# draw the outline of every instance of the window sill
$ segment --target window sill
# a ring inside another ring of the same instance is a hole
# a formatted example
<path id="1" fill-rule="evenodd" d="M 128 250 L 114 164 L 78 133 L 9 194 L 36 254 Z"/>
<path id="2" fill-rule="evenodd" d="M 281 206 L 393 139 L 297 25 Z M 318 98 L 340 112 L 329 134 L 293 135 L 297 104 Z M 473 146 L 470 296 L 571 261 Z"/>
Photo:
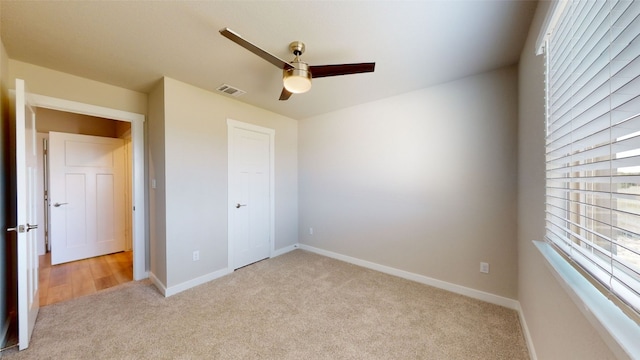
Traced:
<path id="1" fill-rule="evenodd" d="M 540 241 L 532 241 L 536 247 L 544 257 L 549 268 L 558 281 L 588 320 L 595 328 L 618 358 L 629 358 L 633 359 L 640 358 L 640 326 L 597 289 L 575 269 L 559 254 L 548 243 Z"/>

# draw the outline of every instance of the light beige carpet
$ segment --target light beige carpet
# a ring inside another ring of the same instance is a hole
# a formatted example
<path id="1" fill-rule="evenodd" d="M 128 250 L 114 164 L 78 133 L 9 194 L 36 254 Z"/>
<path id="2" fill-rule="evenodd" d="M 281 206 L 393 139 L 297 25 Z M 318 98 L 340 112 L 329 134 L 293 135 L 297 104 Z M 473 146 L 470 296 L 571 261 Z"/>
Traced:
<path id="1" fill-rule="evenodd" d="M 22 352 L 11 350 L 2 357 L 8 359 L 529 359 L 516 311 L 508 309 L 303 251 L 296 251 L 243 268 L 227 276 L 167 298 L 162 297 L 149 281 L 134 282 L 71 301 L 41 308 L 30 347 Z"/>

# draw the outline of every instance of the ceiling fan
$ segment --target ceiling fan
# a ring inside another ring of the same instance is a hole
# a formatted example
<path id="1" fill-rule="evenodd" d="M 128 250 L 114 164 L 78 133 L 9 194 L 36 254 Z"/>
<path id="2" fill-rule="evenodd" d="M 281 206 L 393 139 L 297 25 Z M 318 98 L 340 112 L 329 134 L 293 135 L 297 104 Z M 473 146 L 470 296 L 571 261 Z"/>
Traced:
<path id="1" fill-rule="evenodd" d="M 279 68 L 283 70 L 283 88 L 279 100 L 288 100 L 292 94 L 307 92 L 311 87 L 311 82 L 312 78 L 317 78 L 370 72 L 374 72 L 375 62 L 365 63 L 339 64 L 327 65 L 309 65 L 298 58 L 305 52 L 305 44 L 299 41 L 295 41 L 290 44 L 289 48 L 295 57 L 293 61 L 287 62 L 269 53 L 244 39 L 238 34 L 228 28 L 220 29 L 220 34 L 255 54 Z"/>

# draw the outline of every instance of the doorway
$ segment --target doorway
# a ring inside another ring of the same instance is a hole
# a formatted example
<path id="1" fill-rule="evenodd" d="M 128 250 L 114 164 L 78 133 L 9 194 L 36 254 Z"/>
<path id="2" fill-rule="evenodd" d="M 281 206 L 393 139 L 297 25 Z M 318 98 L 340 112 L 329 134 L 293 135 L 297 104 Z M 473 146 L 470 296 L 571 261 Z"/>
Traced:
<path id="1" fill-rule="evenodd" d="M 92 185 L 100 182 L 87 180 L 96 180 L 96 171 L 102 177 L 113 172 L 112 167 L 119 163 L 117 176 L 109 175 L 110 183 L 117 183 L 117 196 L 109 196 L 116 199 L 116 213 L 106 219 L 112 218 L 115 214 L 119 220 L 116 232 L 120 243 L 115 252 L 125 250 L 132 251 L 131 238 L 131 127 L 129 123 L 47 109 L 39 109 L 36 127 L 38 134 L 38 164 L 41 171 L 38 184 L 38 218 L 44 220 L 44 225 L 38 233 L 38 244 L 39 256 L 52 251 L 52 243 L 55 239 L 58 245 L 54 254 L 54 263 L 90 257 L 81 254 L 105 255 L 106 253 L 84 251 L 76 256 L 65 254 L 69 251 L 79 252 L 85 248 L 77 246 L 78 240 L 69 242 L 74 246 L 67 251 L 65 244 L 70 241 L 65 238 L 77 232 L 82 239 L 91 234 L 97 239 L 103 239 L 105 234 L 113 227 L 106 228 L 87 229 L 84 223 L 75 225 L 70 229 L 66 229 L 66 224 L 79 222 L 65 217 L 69 206 L 66 201 L 82 188 L 90 193 L 99 189 L 92 189 Z M 79 210 L 84 219 L 85 213 L 95 213 L 95 209 L 86 209 L 92 202 L 87 200 L 96 196 L 80 200 L 82 206 L 71 206 Z M 86 180 L 81 185 L 70 188 L 64 184 L 78 177 Z M 105 149 L 105 144 L 109 144 L 106 155 L 91 150 L 96 147 L 100 150 Z M 68 162 L 78 157 L 86 163 L 80 164 Z M 60 201 L 65 201 L 64 206 L 59 203 L 57 208 L 51 208 L 52 204 Z M 98 160 L 108 163 L 107 168 L 102 164 L 93 164 Z M 65 164 L 74 165 L 68 170 Z"/>
<path id="2" fill-rule="evenodd" d="M 38 233 L 38 247 L 40 258 L 40 304 L 46 305 L 93 293 L 103 289 L 133 280 L 131 227 L 132 223 L 131 174 L 131 123 L 43 108 L 38 108 L 36 125 L 38 146 L 39 181 L 37 189 L 38 207 L 38 217 L 43 225 Z M 99 186 L 107 177 L 115 193 L 110 195 L 104 186 Z M 106 153 L 96 153 L 92 147 L 104 148 L 108 144 Z M 96 161 L 109 163 L 108 167 L 95 165 Z M 82 199 L 73 199 L 77 193 L 86 194 Z M 98 201 L 106 197 L 117 201 Z M 85 179 L 81 184 L 77 184 L 77 178 Z M 112 167 L 119 164 L 114 175 Z M 61 198 L 66 206 L 60 205 Z M 92 222 L 85 219 L 97 219 Z"/>
<path id="3" fill-rule="evenodd" d="M 148 241 L 146 240 L 145 219 L 146 208 L 145 203 L 144 167 L 145 162 L 144 149 L 144 115 L 108 108 L 35 94 L 31 94 L 32 103 L 40 109 L 56 110 L 68 113 L 86 115 L 129 123 L 131 134 L 131 184 L 130 188 L 132 201 L 131 212 L 131 242 L 133 253 L 133 280 L 140 280 L 148 277 L 147 265 L 148 261 Z"/>

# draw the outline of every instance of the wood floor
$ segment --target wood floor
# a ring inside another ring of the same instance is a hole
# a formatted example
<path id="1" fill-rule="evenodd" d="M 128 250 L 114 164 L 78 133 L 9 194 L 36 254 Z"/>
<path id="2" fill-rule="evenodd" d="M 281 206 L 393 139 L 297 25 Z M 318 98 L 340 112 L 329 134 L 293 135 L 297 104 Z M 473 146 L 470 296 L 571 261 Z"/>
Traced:
<path id="1" fill-rule="evenodd" d="M 50 253 L 40 256 L 39 263 L 40 306 L 44 306 L 94 293 L 101 290 L 127 282 L 132 281 L 132 252 L 128 251 L 52 266 Z"/>

